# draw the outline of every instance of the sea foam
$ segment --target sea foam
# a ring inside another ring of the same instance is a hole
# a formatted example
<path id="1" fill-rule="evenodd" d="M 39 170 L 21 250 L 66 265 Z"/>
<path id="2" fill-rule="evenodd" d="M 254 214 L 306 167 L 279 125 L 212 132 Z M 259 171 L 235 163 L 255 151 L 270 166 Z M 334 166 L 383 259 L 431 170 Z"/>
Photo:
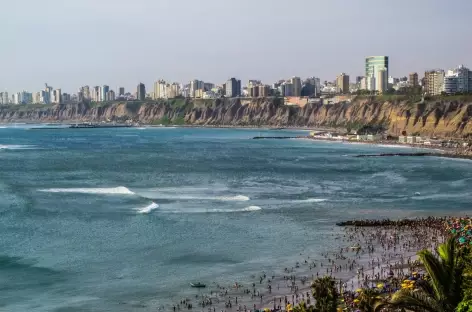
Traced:
<path id="1" fill-rule="evenodd" d="M 159 206 L 157 203 L 152 202 L 151 204 L 145 207 L 141 208 L 135 208 L 136 212 L 140 214 L 147 214 L 156 209 L 160 207 Z"/>
<path id="2" fill-rule="evenodd" d="M 227 201 L 249 201 L 250 199 L 249 197 L 242 195 L 238 195 L 234 196 L 227 197 L 223 196 L 221 197 L 217 197 L 213 198 L 216 200 Z"/>
<path id="3" fill-rule="evenodd" d="M 301 203 L 314 203 L 323 202 L 327 201 L 327 199 L 319 198 L 310 198 L 302 200 L 297 200 L 294 202 Z"/>
<path id="4" fill-rule="evenodd" d="M 262 208 L 258 206 L 248 206 L 248 207 L 237 209 L 196 209 L 174 210 L 161 210 L 162 213 L 181 214 L 201 214 L 208 213 L 206 214 L 217 213 L 228 213 L 249 212 L 253 212 L 262 210 Z"/>
<path id="5" fill-rule="evenodd" d="M 0 151 L 1 149 L 10 150 L 16 150 L 27 149 L 31 149 L 35 147 L 36 146 L 30 145 L 4 145 L 0 144 Z"/>
<path id="6" fill-rule="evenodd" d="M 41 192 L 56 193 L 72 193 L 93 194 L 98 194 L 121 195 L 134 195 L 135 193 L 131 191 L 127 188 L 122 186 L 118 187 L 112 188 L 58 188 L 44 189 L 40 190 Z"/>

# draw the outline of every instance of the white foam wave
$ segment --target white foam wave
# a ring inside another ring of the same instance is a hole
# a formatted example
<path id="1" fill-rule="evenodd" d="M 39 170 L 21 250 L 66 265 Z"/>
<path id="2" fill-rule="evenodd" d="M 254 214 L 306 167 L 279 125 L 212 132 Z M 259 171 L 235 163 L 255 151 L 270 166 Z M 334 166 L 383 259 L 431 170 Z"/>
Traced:
<path id="1" fill-rule="evenodd" d="M 140 214 L 147 214 L 151 212 L 151 211 L 156 209 L 160 207 L 159 206 L 157 203 L 152 202 L 151 204 L 145 207 L 141 208 L 135 208 L 136 212 Z"/>
<path id="2" fill-rule="evenodd" d="M 193 209 L 171 210 L 161 210 L 162 213 L 181 214 L 188 214 L 207 213 L 227 213 L 248 212 L 253 212 L 262 210 L 262 208 L 258 206 L 250 206 L 245 208 L 237 209 Z"/>
<path id="3" fill-rule="evenodd" d="M 122 195 L 134 195 L 135 193 L 131 191 L 127 188 L 122 186 L 118 187 L 112 188 L 58 188 L 44 189 L 40 190 L 41 192 L 56 193 L 72 193 L 93 194 L 99 194 Z"/>
<path id="4" fill-rule="evenodd" d="M 0 144 L 0 149 L 13 150 L 26 149 L 30 149 L 36 147 L 32 145 L 4 145 Z"/>
<path id="5" fill-rule="evenodd" d="M 261 207 L 257 206 L 251 206 L 244 208 L 241 210 L 239 211 L 258 211 L 262 209 Z"/>
<path id="6" fill-rule="evenodd" d="M 237 196 L 225 197 L 226 196 L 219 197 L 215 197 L 216 200 L 227 201 L 249 201 L 250 199 L 249 197 L 242 195 L 235 195 Z"/>
<path id="7" fill-rule="evenodd" d="M 313 203 L 324 202 L 328 200 L 329 199 L 319 198 L 310 198 L 302 200 L 297 200 L 294 202 L 301 203 Z"/>

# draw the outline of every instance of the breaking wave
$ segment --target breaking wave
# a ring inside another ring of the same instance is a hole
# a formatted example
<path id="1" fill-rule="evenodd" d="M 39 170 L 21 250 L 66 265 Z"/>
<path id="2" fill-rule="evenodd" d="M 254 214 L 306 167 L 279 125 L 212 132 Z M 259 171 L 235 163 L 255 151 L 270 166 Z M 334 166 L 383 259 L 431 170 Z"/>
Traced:
<path id="1" fill-rule="evenodd" d="M 127 188 L 122 186 L 118 187 L 112 188 L 58 188 L 44 189 L 40 190 L 41 192 L 56 193 L 72 193 L 93 194 L 98 194 L 121 195 L 134 195 L 135 193 L 131 191 Z"/>
<path id="2" fill-rule="evenodd" d="M 262 210 L 262 208 L 258 206 L 250 206 L 245 208 L 237 209 L 199 209 L 177 210 L 161 210 L 162 213 L 181 214 L 189 214 L 206 213 L 210 214 L 211 213 L 227 213 L 248 212 L 253 212 Z"/>
<path id="3" fill-rule="evenodd" d="M 145 207 L 141 208 L 137 208 L 133 209 L 135 210 L 140 214 L 147 214 L 156 209 L 160 207 L 159 206 L 157 203 L 152 202 L 151 204 Z"/>
<path id="4" fill-rule="evenodd" d="M 217 197 L 213 198 L 216 200 L 227 201 L 249 201 L 250 199 L 249 197 L 242 195 L 237 195 L 235 196 L 227 197 L 223 196 L 221 197 Z"/>
<path id="5" fill-rule="evenodd" d="M 33 145 L 6 145 L 0 144 L 0 150 L 4 149 L 7 150 L 13 150 L 30 149 L 35 148 L 35 146 Z"/>

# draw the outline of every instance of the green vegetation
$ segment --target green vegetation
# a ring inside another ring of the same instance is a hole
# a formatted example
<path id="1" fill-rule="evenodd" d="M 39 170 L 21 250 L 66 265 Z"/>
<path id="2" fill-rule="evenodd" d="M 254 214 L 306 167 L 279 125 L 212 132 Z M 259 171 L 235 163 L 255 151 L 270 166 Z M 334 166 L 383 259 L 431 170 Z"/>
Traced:
<path id="1" fill-rule="evenodd" d="M 340 297 L 336 287 L 336 281 L 331 277 L 322 277 L 314 280 L 311 286 L 313 297 L 315 300 L 315 305 L 308 305 L 304 302 L 301 303 L 293 308 L 293 312 L 336 312 L 339 298 Z"/>
<path id="2" fill-rule="evenodd" d="M 418 253 L 420 260 L 428 274 L 429 280 L 422 283 L 418 283 L 414 289 L 408 289 L 404 288 L 396 292 L 388 302 L 378 305 L 377 310 L 379 311 L 381 307 L 388 307 L 392 309 L 404 309 L 414 311 L 441 312 L 454 311 L 459 305 L 463 298 L 462 283 L 464 271 L 464 264 L 462 260 L 462 251 L 458 246 L 456 239 L 451 236 L 445 243 L 440 245 L 437 250 L 438 256 L 434 255 L 430 250 L 423 250 Z"/>
<path id="3" fill-rule="evenodd" d="M 11 104 L 9 105 L 2 105 L 1 108 L 6 110 L 15 111 L 30 111 L 40 109 L 46 109 L 51 108 L 55 105 L 53 104 Z"/>
<path id="4" fill-rule="evenodd" d="M 175 118 L 171 119 L 167 116 L 165 116 L 161 118 L 150 123 L 153 125 L 162 125 L 166 126 L 173 125 L 185 125 L 185 120 L 183 116 L 179 116 Z"/>
<path id="5" fill-rule="evenodd" d="M 426 278 L 417 280 L 413 287 L 403 287 L 392 295 L 383 294 L 377 289 L 361 289 L 355 303 L 355 307 L 346 307 L 338 294 L 335 281 L 329 277 L 317 278 L 312 285 L 312 289 L 315 305 L 308 305 L 303 302 L 292 309 L 296 312 L 332 312 L 336 311 L 389 312 L 415 311 L 422 312 L 472 312 L 472 257 L 471 248 L 466 244 L 460 244 L 457 236 L 450 236 L 444 244 L 439 245 L 435 253 L 429 250 L 418 251 L 419 260 L 426 271 Z"/>

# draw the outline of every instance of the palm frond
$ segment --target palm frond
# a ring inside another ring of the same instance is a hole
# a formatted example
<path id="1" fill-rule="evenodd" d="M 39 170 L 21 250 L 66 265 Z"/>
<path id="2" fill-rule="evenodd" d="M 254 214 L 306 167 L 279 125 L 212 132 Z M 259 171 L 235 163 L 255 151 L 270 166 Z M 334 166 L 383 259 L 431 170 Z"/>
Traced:
<path id="1" fill-rule="evenodd" d="M 393 295 L 393 296 L 389 303 L 391 307 L 399 308 L 403 308 L 428 312 L 446 312 L 439 302 L 430 296 L 426 293 L 422 291 L 417 291 L 402 289 Z"/>

